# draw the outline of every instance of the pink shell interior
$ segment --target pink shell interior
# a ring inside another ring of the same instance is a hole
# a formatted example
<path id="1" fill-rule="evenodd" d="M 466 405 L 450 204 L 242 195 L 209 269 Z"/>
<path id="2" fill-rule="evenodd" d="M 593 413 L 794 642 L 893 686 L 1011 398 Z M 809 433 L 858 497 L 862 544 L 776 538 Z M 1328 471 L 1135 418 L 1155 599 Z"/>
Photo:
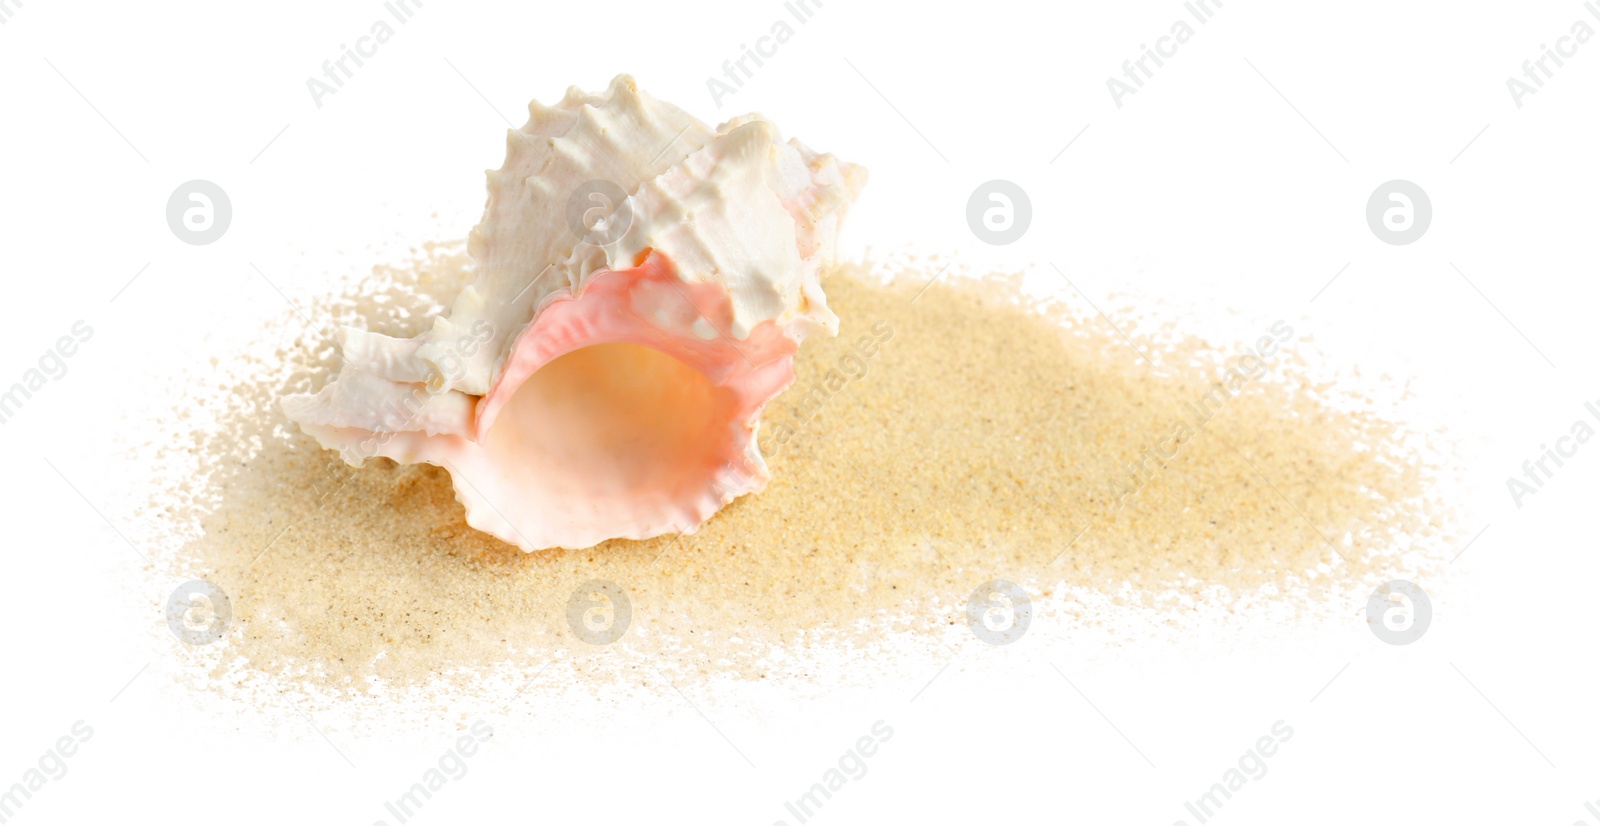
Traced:
<path id="1" fill-rule="evenodd" d="M 638 537 L 694 528 L 734 496 L 761 489 L 767 480 L 767 469 L 752 446 L 761 408 L 793 381 L 793 357 L 798 344 L 770 321 L 758 325 L 744 341 L 726 335 L 733 322 L 732 303 L 722 286 L 682 282 L 667 257 L 652 251 L 637 268 L 597 273 L 579 296 L 564 295 L 547 304 L 515 342 L 498 380 L 476 408 L 475 439 L 490 454 L 517 460 L 494 462 L 495 484 L 519 497 L 513 508 L 534 524 L 520 529 L 580 531 L 590 526 L 627 526 L 622 535 Z"/>

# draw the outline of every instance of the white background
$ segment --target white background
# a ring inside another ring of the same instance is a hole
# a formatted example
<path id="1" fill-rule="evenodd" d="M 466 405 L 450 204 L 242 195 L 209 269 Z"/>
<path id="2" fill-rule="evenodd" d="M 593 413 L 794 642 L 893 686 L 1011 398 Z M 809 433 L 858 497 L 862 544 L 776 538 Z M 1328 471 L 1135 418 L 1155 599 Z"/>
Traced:
<path id="1" fill-rule="evenodd" d="M 1368 632 L 1357 603 L 1332 607 L 1337 621 L 1224 616 L 1159 640 L 1115 645 L 1042 620 L 1015 646 L 927 651 L 908 669 L 858 662 L 798 700 L 783 692 L 712 683 L 634 697 L 631 704 L 531 700 L 519 715 L 482 710 L 498 736 L 413 822 L 798 822 L 784 809 L 880 718 L 896 733 L 814 822 L 1198 823 L 1185 808 L 1280 718 L 1296 734 L 1213 820 L 1226 823 L 1343 822 L 1600 823 L 1582 804 L 1598 798 L 1593 511 L 1600 447 L 1586 447 L 1537 495 L 1515 508 L 1504 481 L 1600 399 L 1594 360 L 1598 44 L 1587 44 L 1519 109 L 1505 82 L 1588 13 L 1580 2 L 1275 4 L 1231 0 L 1135 95 L 1115 106 L 1105 81 L 1187 13 L 1179 2 L 922 4 L 831 0 L 719 109 L 705 81 L 788 13 L 780 3 L 428 3 L 335 95 L 315 106 L 304 81 L 386 13 L 380 2 L 104 3 L 28 0 L 0 28 L 0 266 L 6 291 L 0 382 L 8 386 L 80 318 L 96 329 L 63 378 L 52 382 L 0 429 L 8 534 L 0 583 L 0 787 L 15 781 L 79 718 L 96 734 L 12 821 L 43 824 L 181 818 L 247 823 L 370 823 L 451 744 L 437 732 L 229 708 L 183 687 L 153 604 L 177 583 L 148 573 L 123 540 L 141 471 L 114 445 L 142 424 L 131 411 L 182 409 L 182 398 L 151 398 L 155 378 L 227 353 L 283 305 L 252 264 L 290 295 L 312 294 L 328 272 L 365 269 L 373 249 L 463 236 L 483 204 L 481 169 L 499 166 L 507 123 L 522 124 L 528 98 L 554 102 L 571 83 L 599 90 L 619 71 L 711 123 L 757 109 L 809 144 L 869 167 L 873 177 L 846 229 L 850 250 L 957 253 L 964 267 L 1057 263 L 1096 304 L 1122 293 L 1184 309 L 1195 331 L 1227 340 L 1251 337 L 1258 319 L 1292 318 L 1334 367 L 1400 378 L 1464 447 L 1466 535 L 1489 529 L 1434 583 L 1435 624 L 1418 644 L 1388 647 Z M 1020 183 L 1034 204 L 1031 230 L 1004 249 L 978 243 L 964 222 L 966 196 L 994 177 Z M 194 177 L 219 183 L 235 208 L 228 235 L 203 248 L 178 242 L 163 217 L 168 194 Z M 1364 221 L 1368 194 L 1394 178 L 1416 181 L 1432 197 L 1433 226 L 1411 246 L 1381 244 Z"/>

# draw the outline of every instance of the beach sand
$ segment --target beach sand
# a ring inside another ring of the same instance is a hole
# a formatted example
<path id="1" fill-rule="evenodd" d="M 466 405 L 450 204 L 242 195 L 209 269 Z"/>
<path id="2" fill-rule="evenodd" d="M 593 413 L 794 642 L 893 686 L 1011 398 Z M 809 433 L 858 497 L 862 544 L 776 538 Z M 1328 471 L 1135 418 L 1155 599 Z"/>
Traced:
<path id="1" fill-rule="evenodd" d="M 194 437 L 200 473 L 165 495 L 198 526 L 193 539 L 169 560 L 174 572 L 207 578 L 230 594 L 235 622 L 216 670 L 249 671 L 345 693 L 453 679 L 467 684 L 492 667 L 526 672 L 589 649 L 568 624 L 569 599 L 593 579 L 613 583 L 629 596 L 630 625 L 619 644 L 668 674 L 724 673 L 755 680 L 803 675 L 806 648 L 866 645 L 885 636 L 946 634 L 975 586 L 997 578 L 1017 583 L 1039 600 L 1066 589 L 1102 593 L 1177 613 L 1218 592 L 1314 603 L 1325 586 L 1363 582 L 1426 549 L 1447 525 L 1429 482 L 1437 471 L 1417 450 L 1414 433 L 1309 379 L 1291 322 L 1259 330 L 1273 345 L 1252 377 L 1240 351 L 1172 334 L 1129 334 L 1097 315 L 1024 298 L 1016 278 L 934 278 L 938 264 L 902 264 L 891 281 L 854 264 L 829 274 L 824 287 L 842 322 L 840 336 L 809 338 L 797 360 L 797 383 L 767 410 L 761 436 L 773 477 L 767 491 L 732 503 L 694 535 L 606 543 L 588 550 L 526 553 L 466 526 L 444 469 L 374 460 L 352 469 L 287 423 L 274 401 L 281 393 L 320 385 L 336 360 L 328 340 L 303 329 L 270 359 L 234 371 L 248 377 L 216 394 L 214 431 Z M 413 335 L 466 278 L 466 256 L 447 247 L 424 254 L 414 266 L 382 269 L 325 309 L 346 324 L 362 318 L 383 333 Z M 615 670 L 578 668 L 595 680 L 616 679 Z"/>

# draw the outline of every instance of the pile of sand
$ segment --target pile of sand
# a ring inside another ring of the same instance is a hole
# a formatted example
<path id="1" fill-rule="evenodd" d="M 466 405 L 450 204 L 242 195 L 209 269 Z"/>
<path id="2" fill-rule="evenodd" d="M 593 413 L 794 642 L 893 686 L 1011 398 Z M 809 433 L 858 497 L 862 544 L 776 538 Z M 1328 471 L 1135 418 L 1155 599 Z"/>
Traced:
<path id="1" fill-rule="evenodd" d="M 1433 472 L 1408 431 L 1308 380 L 1292 324 L 1283 321 L 1244 343 L 1254 357 L 1170 334 L 1129 337 L 1097 316 L 1023 300 L 1014 279 L 952 279 L 928 286 L 935 266 L 910 266 L 890 282 L 848 266 L 826 279 L 829 302 L 843 320 L 838 338 L 813 338 L 801 349 L 795 385 L 768 410 L 761 434 L 774 479 L 765 493 L 734 502 L 695 535 L 529 554 L 466 527 L 445 470 L 376 460 L 353 470 L 287 424 L 274 399 L 323 384 L 335 360 L 329 340 L 285 309 L 295 328 L 276 355 L 232 365 L 243 380 L 206 402 L 213 424 L 193 440 L 199 476 L 160 495 L 171 518 L 192 521 L 194 540 L 165 560 L 177 575 L 210 579 L 230 594 L 235 623 L 217 668 L 357 692 L 450 679 L 469 681 L 494 666 L 529 672 L 556 658 L 599 680 L 617 676 L 580 659 L 593 646 L 575 639 L 567 621 L 568 599 L 586 580 L 609 580 L 629 593 L 633 623 L 619 645 L 666 675 L 713 671 L 760 678 L 801 673 L 807 647 L 867 645 L 883 636 L 946 633 L 974 587 L 996 577 L 1019 583 L 1041 599 L 1066 588 L 1099 591 L 1182 612 L 1204 593 L 1273 594 L 1280 600 L 1314 601 L 1325 583 L 1364 581 L 1438 539 L 1440 506 L 1429 495 Z M 429 251 L 413 266 L 378 271 L 351 294 L 312 314 L 397 335 L 415 335 L 464 282 L 466 258 L 448 249 Z"/>

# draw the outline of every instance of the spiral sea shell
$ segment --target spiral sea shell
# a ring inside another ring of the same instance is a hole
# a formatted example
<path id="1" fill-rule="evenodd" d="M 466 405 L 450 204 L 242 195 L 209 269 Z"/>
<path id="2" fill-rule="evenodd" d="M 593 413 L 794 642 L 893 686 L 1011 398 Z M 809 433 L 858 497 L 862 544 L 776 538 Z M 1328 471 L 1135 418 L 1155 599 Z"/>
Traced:
<path id="1" fill-rule="evenodd" d="M 755 439 L 763 407 L 793 381 L 793 356 L 806 334 L 838 329 L 820 285 L 820 272 L 835 260 L 839 224 L 867 178 L 863 169 L 782 139 L 776 126 L 757 115 L 741 116 L 713 130 L 676 107 L 651 99 L 623 74 L 600 96 L 573 89 L 553 108 L 531 103 L 529 123 L 508 133 L 506 161 L 488 175 L 488 199 L 482 220 L 468 238 L 475 279 L 425 334 L 402 340 L 346 327 L 340 334 L 344 360 L 339 376 L 316 393 L 283 397 L 282 407 L 307 433 L 354 465 L 374 456 L 447 467 L 469 524 L 528 550 L 588 547 L 607 539 L 691 532 L 733 498 L 761 490 L 770 476 Z"/>

